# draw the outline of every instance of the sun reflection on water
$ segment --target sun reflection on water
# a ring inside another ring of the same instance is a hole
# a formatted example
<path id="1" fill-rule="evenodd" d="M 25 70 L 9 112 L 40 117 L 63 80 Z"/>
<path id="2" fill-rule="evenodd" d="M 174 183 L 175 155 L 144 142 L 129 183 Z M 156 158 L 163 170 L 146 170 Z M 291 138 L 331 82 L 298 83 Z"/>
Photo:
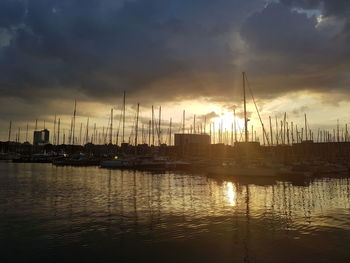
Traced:
<path id="1" fill-rule="evenodd" d="M 235 186 L 232 182 L 224 182 L 224 189 L 226 197 L 226 201 L 229 206 L 236 206 L 237 204 L 237 190 Z"/>

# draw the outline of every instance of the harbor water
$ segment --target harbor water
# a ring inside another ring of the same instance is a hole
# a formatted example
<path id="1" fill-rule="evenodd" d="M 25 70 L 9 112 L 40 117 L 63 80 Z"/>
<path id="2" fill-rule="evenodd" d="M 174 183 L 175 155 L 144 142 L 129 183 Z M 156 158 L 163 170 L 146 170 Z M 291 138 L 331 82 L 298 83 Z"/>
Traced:
<path id="1" fill-rule="evenodd" d="M 307 179 L 295 181 L 244 181 L 231 178 L 218 178 L 201 174 L 167 172 L 163 173 L 111 170 L 94 167 L 57 167 L 50 164 L 20 164 L 1 162 L 0 167 L 0 238 L 1 262 L 87 262 L 272 262 L 350 262 L 350 179 L 346 177 Z"/>

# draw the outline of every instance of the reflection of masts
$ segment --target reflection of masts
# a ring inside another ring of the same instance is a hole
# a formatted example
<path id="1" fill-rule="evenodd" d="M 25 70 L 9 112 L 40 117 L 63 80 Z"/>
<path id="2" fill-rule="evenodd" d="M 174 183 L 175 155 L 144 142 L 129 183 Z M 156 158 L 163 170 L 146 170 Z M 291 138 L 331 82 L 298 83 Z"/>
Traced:
<path id="1" fill-rule="evenodd" d="M 247 183 L 246 188 L 246 235 L 244 241 L 244 262 L 250 262 L 249 256 L 250 230 L 250 193 L 249 186 Z"/>

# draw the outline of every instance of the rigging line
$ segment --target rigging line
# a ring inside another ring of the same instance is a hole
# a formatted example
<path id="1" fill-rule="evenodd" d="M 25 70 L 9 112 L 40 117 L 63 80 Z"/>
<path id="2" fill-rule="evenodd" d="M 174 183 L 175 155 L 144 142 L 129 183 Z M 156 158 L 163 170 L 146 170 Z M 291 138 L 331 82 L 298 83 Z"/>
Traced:
<path id="1" fill-rule="evenodd" d="M 250 87 L 249 82 L 246 75 L 245 76 L 247 83 L 248 88 L 251 94 L 251 96 L 253 100 L 258 116 L 261 123 L 264 135 L 267 141 L 269 146 L 270 146 L 270 142 L 268 137 L 263 123 L 261 118 L 260 113 L 257 106 L 253 93 Z"/>

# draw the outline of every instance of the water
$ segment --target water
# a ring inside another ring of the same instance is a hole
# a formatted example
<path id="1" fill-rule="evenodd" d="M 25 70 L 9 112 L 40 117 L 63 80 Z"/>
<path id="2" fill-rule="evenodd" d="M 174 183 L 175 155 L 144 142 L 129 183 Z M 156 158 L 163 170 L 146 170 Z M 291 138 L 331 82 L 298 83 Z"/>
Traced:
<path id="1" fill-rule="evenodd" d="M 0 238 L 1 262 L 36 262 L 40 261 L 55 262 L 77 261 L 150 262 L 350 262 L 350 180 L 346 178 L 321 179 L 310 181 L 292 182 L 242 182 L 232 179 L 221 180 L 200 175 L 170 173 L 162 174 L 99 169 L 95 168 L 57 167 L 47 164 L 22 164 L 0 163 Z"/>

